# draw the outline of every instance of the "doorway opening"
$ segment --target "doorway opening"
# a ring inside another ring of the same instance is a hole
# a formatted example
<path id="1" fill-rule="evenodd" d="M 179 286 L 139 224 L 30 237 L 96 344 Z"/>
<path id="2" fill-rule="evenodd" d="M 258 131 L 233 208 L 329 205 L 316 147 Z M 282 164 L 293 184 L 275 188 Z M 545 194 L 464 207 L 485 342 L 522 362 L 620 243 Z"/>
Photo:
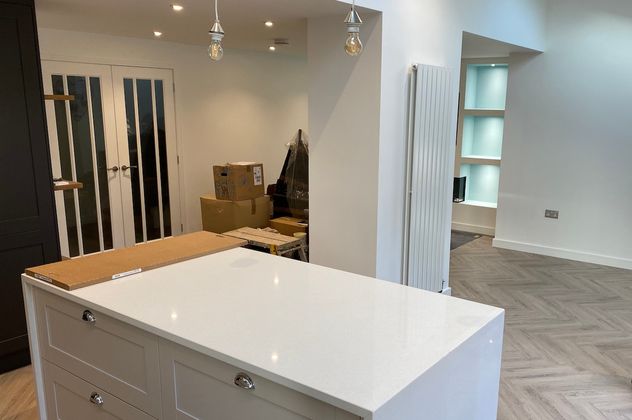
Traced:
<path id="1" fill-rule="evenodd" d="M 53 174 L 54 178 L 76 182 L 77 188 L 56 191 L 55 197 L 62 255 L 70 258 L 164 238 L 181 232 L 179 201 L 178 158 L 176 139 L 172 70 L 53 61 L 42 61 L 45 92 L 65 96 L 67 100 L 48 101 L 46 105 Z"/>
<path id="2" fill-rule="evenodd" d="M 532 50 L 465 32 L 463 38 L 455 161 L 452 215 L 452 249 L 476 239 L 478 235 L 494 236 L 502 170 L 502 150 L 504 138 L 504 125 L 511 68 L 512 55 L 518 53 L 533 53 Z"/>
<path id="3" fill-rule="evenodd" d="M 38 5 L 38 27 L 46 93 L 74 94 L 76 101 L 47 101 L 54 177 L 83 184 L 81 189 L 56 192 L 60 235 L 65 257 L 75 257 L 202 229 L 223 233 L 243 228 L 271 228 L 272 221 L 265 195 L 257 191 L 259 201 L 253 210 L 251 201 L 223 212 L 224 199 L 216 197 L 213 167 L 230 163 L 251 162 L 263 164 L 263 185 L 268 188 L 284 178 L 283 169 L 289 143 L 301 128 L 311 142 L 309 166 L 309 216 L 291 221 L 300 234 L 308 231 L 309 256 L 319 264 L 361 273 L 374 270 L 374 264 L 365 257 L 372 248 L 362 240 L 367 224 L 376 218 L 368 213 L 352 220 L 338 208 L 357 205 L 358 199 L 374 190 L 364 175 L 349 164 L 346 154 L 351 153 L 360 161 L 378 162 L 381 46 L 381 12 L 357 7 L 364 21 L 361 32 L 365 50 L 358 56 L 348 56 L 344 50 L 347 28 L 342 21 L 351 8 L 349 2 L 297 0 L 290 7 L 282 0 L 221 2 L 222 25 L 226 32 L 223 58 L 217 63 L 208 57 L 209 3 L 191 2 L 177 12 L 169 7 L 148 9 L 139 3 L 129 2 L 123 7 L 107 1 L 94 8 L 81 8 L 81 0 L 70 0 L 77 13 L 68 13 L 61 0 L 42 0 Z M 202 223 L 209 218 L 231 224 Z M 358 185 L 350 195 L 345 185 Z M 54 92 L 52 76 L 56 76 L 58 87 Z M 165 71 L 165 76 L 147 73 Z M 101 107 L 94 104 L 99 95 Z"/>

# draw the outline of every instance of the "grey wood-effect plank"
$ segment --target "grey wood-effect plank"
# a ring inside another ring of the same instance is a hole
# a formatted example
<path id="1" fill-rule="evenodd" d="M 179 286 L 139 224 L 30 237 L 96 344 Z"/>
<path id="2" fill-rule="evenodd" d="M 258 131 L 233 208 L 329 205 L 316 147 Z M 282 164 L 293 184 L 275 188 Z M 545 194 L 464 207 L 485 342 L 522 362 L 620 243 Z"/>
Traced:
<path id="1" fill-rule="evenodd" d="M 502 420 L 529 420 L 589 419 L 632 420 L 632 271 L 512 251 L 496 249 L 491 246 L 491 238 L 483 237 L 451 251 L 450 281 L 454 296 L 506 308 L 506 318 L 500 398 L 498 418 Z"/>

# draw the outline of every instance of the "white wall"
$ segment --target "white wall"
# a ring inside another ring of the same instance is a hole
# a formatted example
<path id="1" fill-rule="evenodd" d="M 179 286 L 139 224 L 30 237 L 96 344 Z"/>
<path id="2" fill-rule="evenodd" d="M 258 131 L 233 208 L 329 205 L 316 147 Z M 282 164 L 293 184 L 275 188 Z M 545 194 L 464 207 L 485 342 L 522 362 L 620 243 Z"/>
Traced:
<path id="1" fill-rule="evenodd" d="M 343 50 L 346 34 L 341 16 L 313 19 L 308 20 L 309 109 L 310 159 L 310 261 L 315 263 L 366 275 L 375 275 L 375 249 L 378 190 L 378 155 L 380 110 L 381 18 L 377 15 L 365 16 L 362 35 L 365 46 L 363 54 L 356 58 L 347 56 Z"/>
<path id="2" fill-rule="evenodd" d="M 495 245 L 515 249 L 618 266 L 632 269 L 632 165 L 631 84 L 632 64 L 632 4 L 628 1 L 555 0 L 549 6 L 547 52 L 536 57 L 515 57 L 511 69 L 502 166 L 499 204 Z M 556 221 L 544 218 L 544 209 L 560 210 L 560 219 Z"/>
<path id="3" fill-rule="evenodd" d="M 310 216 L 311 254 L 317 263 L 399 282 L 401 278 L 402 257 L 407 88 L 407 74 L 413 62 L 449 67 L 454 73 L 452 92 L 455 104 L 451 138 L 455 138 L 462 32 L 466 31 L 537 50 L 544 48 L 545 0 L 399 0 L 393 3 L 374 0 L 358 0 L 358 4 L 384 12 L 375 25 L 370 20 L 362 28 L 362 36 L 367 41 L 365 51 L 358 61 L 346 59 L 341 51 L 345 34 L 341 21 L 344 17 L 308 21 L 309 99 L 309 118 L 313 144 L 310 161 Z M 444 252 L 448 253 L 450 224 L 446 223 Z M 448 261 L 447 257 L 443 276 L 448 277 Z M 452 153 L 449 164 L 454 165 L 454 148 L 452 144 Z"/>
<path id="4" fill-rule="evenodd" d="M 385 2 L 382 24 L 383 36 L 380 117 L 379 166 L 376 170 L 379 183 L 378 198 L 377 233 L 373 244 L 376 248 L 375 273 L 380 278 L 399 282 L 401 276 L 403 218 L 406 123 L 407 77 L 410 65 L 415 62 L 448 67 L 453 71 L 453 93 L 455 109 L 452 125 L 452 139 L 456 134 L 456 108 L 458 93 L 462 32 L 466 31 L 541 51 L 545 44 L 545 0 L 400 0 L 396 2 Z M 449 252 L 449 223 L 445 227 L 445 239 L 444 252 Z M 444 268 L 444 275 L 447 280 L 449 268 L 447 262 Z M 454 152 L 449 165 L 453 165 Z M 351 212 L 359 212 L 359 207 Z"/>
<path id="5" fill-rule="evenodd" d="M 173 68 L 176 87 L 176 119 L 184 187 L 185 231 L 201 230 L 199 195 L 213 191 L 211 164 L 247 160 L 264 162 L 265 184 L 274 183 L 278 177 L 287 151 L 285 147 L 299 128 L 307 128 L 307 75 L 306 59 L 250 52 L 227 50 L 221 63 L 213 63 L 209 60 L 204 46 L 193 46 L 156 40 L 148 40 L 39 28 L 41 58 L 100 63 Z"/>

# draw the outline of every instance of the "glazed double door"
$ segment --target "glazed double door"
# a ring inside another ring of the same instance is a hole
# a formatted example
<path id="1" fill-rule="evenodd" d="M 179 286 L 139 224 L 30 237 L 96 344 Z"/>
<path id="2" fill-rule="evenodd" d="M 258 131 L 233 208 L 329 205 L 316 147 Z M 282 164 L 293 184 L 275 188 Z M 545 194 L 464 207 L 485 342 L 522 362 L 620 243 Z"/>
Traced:
<path id="1" fill-rule="evenodd" d="M 171 70 L 48 61 L 43 61 L 44 91 L 71 100 L 46 101 L 46 105 L 53 177 L 82 184 L 81 188 L 55 192 L 62 256 L 73 257 L 114 249 L 163 238 L 181 232 L 178 168 L 173 87 L 173 75 Z"/>

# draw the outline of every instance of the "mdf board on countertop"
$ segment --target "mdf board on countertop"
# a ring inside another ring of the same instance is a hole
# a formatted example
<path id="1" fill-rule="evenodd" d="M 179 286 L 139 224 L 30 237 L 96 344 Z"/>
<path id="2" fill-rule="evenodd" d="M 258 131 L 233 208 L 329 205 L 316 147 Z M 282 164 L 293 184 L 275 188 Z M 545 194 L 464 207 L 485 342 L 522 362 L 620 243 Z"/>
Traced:
<path id="1" fill-rule="evenodd" d="M 27 269 L 26 274 L 51 283 L 66 290 L 72 290 L 156 268 L 242 246 L 247 243 L 243 240 L 207 232 L 197 232 L 189 234 L 137 245 L 133 247 L 106 252 Z"/>

